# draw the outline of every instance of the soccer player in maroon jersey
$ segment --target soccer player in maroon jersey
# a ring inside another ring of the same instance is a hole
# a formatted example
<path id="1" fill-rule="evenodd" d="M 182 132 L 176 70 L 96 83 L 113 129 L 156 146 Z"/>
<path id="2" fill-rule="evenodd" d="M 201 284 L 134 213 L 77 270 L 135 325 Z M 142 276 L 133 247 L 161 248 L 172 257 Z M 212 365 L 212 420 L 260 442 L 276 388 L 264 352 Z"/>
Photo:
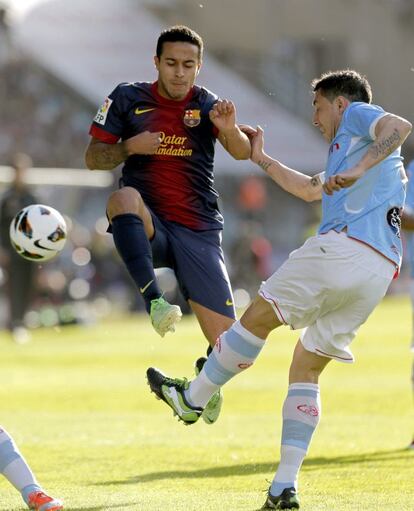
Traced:
<path id="1" fill-rule="evenodd" d="M 87 149 L 85 158 L 88 169 L 110 170 L 124 162 L 121 187 L 108 198 L 107 212 L 116 247 L 143 298 L 153 326 L 161 336 L 174 329 L 181 316 L 180 308 L 167 302 L 162 296 L 153 267 L 169 267 L 174 270 L 183 296 L 188 300 L 210 345 L 234 322 L 235 316 L 232 293 L 221 246 L 223 219 L 217 204 L 218 195 L 213 186 L 213 165 L 216 138 L 235 159 L 248 159 L 250 155 L 250 140 L 237 126 L 235 105 L 230 101 L 222 100 L 206 89 L 194 84 L 202 63 L 203 41 L 199 35 L 185 26 L 176 26 L 163 31 L 159 36 L 154 63 L 159 75 L 156 82 L 121 83 L 107 98 L 95 117 L 90 130 L 92 138 Z M 217 419 L 221 403 L 220 396 L 213 396 L 211 407 L 214 413 L 202 417 L 210 424 Z M 196 363 L 199 371 L 205 359 L 201 358 Z"/>

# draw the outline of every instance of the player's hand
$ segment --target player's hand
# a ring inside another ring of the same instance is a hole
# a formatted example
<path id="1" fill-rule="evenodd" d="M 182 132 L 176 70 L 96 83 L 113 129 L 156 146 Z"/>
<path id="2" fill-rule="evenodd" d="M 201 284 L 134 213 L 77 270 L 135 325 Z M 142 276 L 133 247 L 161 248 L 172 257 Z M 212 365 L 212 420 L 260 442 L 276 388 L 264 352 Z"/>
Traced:
<path id="1" fill-rule="evenodd" d="M 240 124 L 239 122 L 238 126 L 241 131 L 246 134 L 250 141 L 251 140 L 252 140 L 255 135 L 257 134 L 257 130 L 249 125 L 245 124 Z"/>
<path id="2" fill-rule="evenodd" d="M 250 155 L 250 159 L 252 159 L 253 142 L 254 138 L 257 134 L 257 130 L 249 125 L 245 124 L 238 124 L 238 126 L 241 132 L 245 134 L 248 138 L 250 143 L 251 149 Z"/>
<path id="3" fill-rule="evenodd" d="M 325 181 L 323 185 L 323 189 L 327 195 L 331 195 L 335 192 L 340 190 L 351 186 L 364 174 L 364 170 L 361 168 L 356 166 L 341 173 L 330 177 Z"/>
<path id="4" fill-rule="evenodd" d="M 211 121 L 218 130 L 226 136 L 226 132 L 231 131 L 236 129 L 236 109 L 234 103 L 230 101 L 226 100 L 218 100 L 208 114 Z"/>
<path id="5" fill-rule="evenodd" d="M 145 131 L 138 134 L 125 141 L 125 148 L 129 156 L 135 154 L 146 154 L 148 155 L 155 154 L 162 141 L 162 137 L 160 132 L 153 132 Z"/>
<path id="6" fill-rule="evenodd" d="M 250 141 L 251 145 L 251 153 L 250 158 L 255 164 L 262 160 L 264 156 L 264 134 L 263 129 L 258 125 L 256 129 L 248 125 L 240 124 L 239 127 L 242 132 L 246 134 Z"/>

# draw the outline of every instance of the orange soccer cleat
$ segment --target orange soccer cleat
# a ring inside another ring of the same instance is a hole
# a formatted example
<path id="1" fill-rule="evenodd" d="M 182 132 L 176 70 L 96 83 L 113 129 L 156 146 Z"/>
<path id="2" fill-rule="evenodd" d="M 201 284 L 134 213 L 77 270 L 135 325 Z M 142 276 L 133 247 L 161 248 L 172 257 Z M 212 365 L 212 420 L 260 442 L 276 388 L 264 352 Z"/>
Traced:
<path id="1" fill-rule="evenodd" d="M 47 495 L 42 491 L 35 491 L 29 494 L 27 503 L 30 509 L 36 511 L 58 511 L 63 510 L 63 503 L 59 500 L 54 498 Z"/>

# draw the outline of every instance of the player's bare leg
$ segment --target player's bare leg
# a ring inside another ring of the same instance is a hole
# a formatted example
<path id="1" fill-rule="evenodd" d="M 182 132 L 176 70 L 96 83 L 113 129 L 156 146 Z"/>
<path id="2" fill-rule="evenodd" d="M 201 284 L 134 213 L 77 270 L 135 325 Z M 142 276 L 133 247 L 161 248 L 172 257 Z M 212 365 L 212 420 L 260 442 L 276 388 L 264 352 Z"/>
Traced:
<path id="1" fill-rule="evenodd" d="M 327 357 L 320 356 L 306 350 L 300 341 L 298 341 L 295 348 L 292 361 L 289 372 L 289 384 L 298 383 L 309 383 L 318 384 L 320 375 L 327 365 L 332 359 Z"/>
<path id="2" fill-rule="evenodd" d="M 262 339 L 267 339 L 269 333 L 283 324 L 276 315 L 275 312 L 270 303 L 263 299 L 261 296 L 257 295 L 247 309 L 241 318 L 240 321 L 244 328 L 256 336 Z"/>
<path id="3" fill-rule="evenodd" d="M 128 213 L 135 214 L 142 220 L 147 238 L 150 239 L 154 236 L 154 227 L 151 215 L 142 198 L 138 191 L 131 187 L 127 186 L 113 192 L 108 199 L 107 208 L 107 213 L 110 221 L 110 223 L 115 216 Z"/>
<path id="4" fill-rule="evenodd" d="M 218 313 L 202 305 L 191 300 L 189 301 L 191 308 L 196 316 L 202 330 L 211 347 L 214 347 L 217 338 L 225 331 L 229 329 L 235 320 L 227 316 Z"/>

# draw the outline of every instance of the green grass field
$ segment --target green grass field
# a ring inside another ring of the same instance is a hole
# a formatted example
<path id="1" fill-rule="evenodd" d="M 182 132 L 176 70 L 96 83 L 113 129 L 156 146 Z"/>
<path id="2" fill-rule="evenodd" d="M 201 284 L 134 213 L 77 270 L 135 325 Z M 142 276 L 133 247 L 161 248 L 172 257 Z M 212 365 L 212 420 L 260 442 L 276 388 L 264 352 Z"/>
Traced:
<path id="1" fill-rule="evenodd" d="M 188 428 L 174 420 L 169 409 L 150 394 L 145 379 L 145 368 L 154 364 L 174 376 L 191 375 L 193 362 L 206 348 L 194 318 L 184 318 L 176 334 L 162 340 L 153 332 L 147 319 L 136 316 L 109 321 L 93 327 L 72 327 L 36 331 L 32 342 L 24 347 L 13 344 L 6 333 L 0 333 L 0 423 L 12 434 L 45 488 L 65 500 L 67 511 L 137 510 L 198 511 L 256 510 L 264 503 L 265 491 L 277 465 L 281 427 L 280 410 L 286 393 L 288 365 L 297 334 L 284 328 L 272 334 L 264 351 L 253 367 L 227 385 L 223 412 L 217 424 L 209 427 L 202 422 Z M 323 410 L 321 422 L 302 470 L 299 487 L 303 511 L 408 510 L 414 510 L 414 451 L 405 450 L 414 428 L 410 375 L 411 356 L 409 350 L 411 312 L 408 298 L 387 298 L 361 330 L 352 348 L 358 361 L 352 366 L 331 362 L 321 380 Z M 0 485 L 0 511 L 15 511 L 25 509 L 18 493 L 2 478 Z"/>

